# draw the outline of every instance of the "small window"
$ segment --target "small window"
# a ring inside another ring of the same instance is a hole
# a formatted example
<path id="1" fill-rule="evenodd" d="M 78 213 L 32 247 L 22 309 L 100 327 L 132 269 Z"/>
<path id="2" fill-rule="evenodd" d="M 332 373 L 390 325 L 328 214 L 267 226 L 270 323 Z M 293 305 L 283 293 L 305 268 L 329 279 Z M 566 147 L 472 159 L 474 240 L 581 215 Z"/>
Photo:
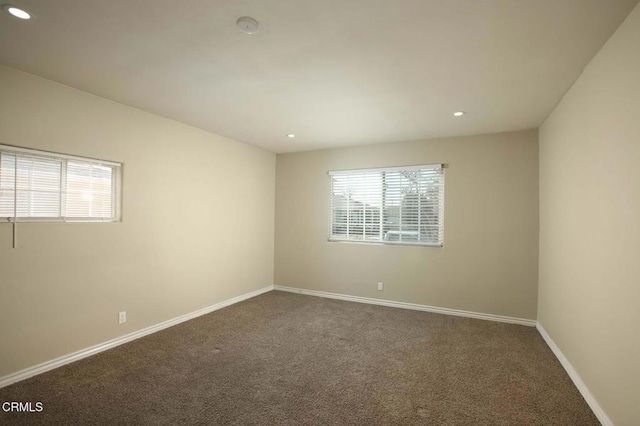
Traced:
<path id="1" fill-rule="evenodd" d="M 352 241 L 431 246 L 443 246 L 444 172 L 441 164 L 416 166 L 336 171 L 329 172 L 331 182 L 330 207 L 330 241 Z"/>
<path id="2" fill-rule="evenodd" d="M 0 219 L 26 221 L 100 221 L 104 222 L 120 220 L 120 200 L 121 164 L 92 159 L 45 152 L 3 145 L 0 145 Z"/>

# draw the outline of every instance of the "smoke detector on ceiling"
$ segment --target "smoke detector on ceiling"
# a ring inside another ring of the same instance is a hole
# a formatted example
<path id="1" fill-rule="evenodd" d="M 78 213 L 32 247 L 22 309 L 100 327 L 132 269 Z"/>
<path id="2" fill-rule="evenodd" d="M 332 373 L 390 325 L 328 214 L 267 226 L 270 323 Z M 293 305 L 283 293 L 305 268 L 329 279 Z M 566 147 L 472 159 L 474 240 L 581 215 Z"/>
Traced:
<path id="1" fill-rule="evenodd" d="M 240 17 L 236 23 L 237 27 L 243 32 L 249 34 L 255 34 L 258 30 L 259 25 L 258 21 L 250 17 Z"/>

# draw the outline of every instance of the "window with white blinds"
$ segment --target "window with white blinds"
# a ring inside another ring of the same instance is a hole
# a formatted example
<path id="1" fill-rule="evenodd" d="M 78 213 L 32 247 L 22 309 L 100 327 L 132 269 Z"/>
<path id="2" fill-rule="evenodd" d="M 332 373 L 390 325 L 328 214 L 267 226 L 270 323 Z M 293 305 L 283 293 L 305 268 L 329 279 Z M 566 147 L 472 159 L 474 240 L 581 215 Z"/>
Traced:
<path id="1" fill-rule="evenodd" d="M 121 164 L 117 163 L 45 152 L 9 146 L 0 145 L 0 219 L 27 221 L 118 221 L 120 208 L 119 204 Z"/>
<path id="2" fill-rule="evenodd" d="M 432 165 L 337 171 L 330 171 L 329 176 L 331 181 L 330 208 L 330 241 L 351 241 L 432 246 L 443 246 L 444 170 L 440 164 Z"/>

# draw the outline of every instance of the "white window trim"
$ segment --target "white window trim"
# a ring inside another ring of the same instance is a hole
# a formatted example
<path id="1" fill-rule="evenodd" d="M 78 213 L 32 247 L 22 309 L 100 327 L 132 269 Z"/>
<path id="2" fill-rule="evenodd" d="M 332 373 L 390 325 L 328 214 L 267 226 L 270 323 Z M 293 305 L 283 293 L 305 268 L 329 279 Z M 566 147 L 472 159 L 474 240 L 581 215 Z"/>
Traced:
<path id="1" fill-rule="evenodd" d="M 68 216 L 60 217 L 26 217 L 4 216 L 0 217 L 0 221 L 4 221 L 12 223 L 20 222 L 43 223 L 98 223 L 121 222 L 122 218 L 121 198 L 122 196 L 122 177 L 124 165 L 122 163 L 92 158 L 39 150 L 26 148 L 4 144 L 0 144 L 0 151 L 11 154 L 15 154 L 23 156 L 31 156 L 37 158 L 50 158 L 58 160 L 66 160 L 63 164 L 63 169 L 66 168 L 67 161 L 74 161 L 109 167 L 113 168 L 113 186 L 112 184 L 114 207 L 114 216 L 110 217 L 72 217 Z M 64 180 L 61 180 L 61 186 L 65 185 Z M 66 174 L 61 172 L 63 176 Z"/>
<path id="2" fill-rule="evenodd" d="M 329 188 L 330 199 L 329 201 L 328 242 L 373 245 L 392 245 L 422 247 L 433 247 L 440 248 L 444 246 L 444 187 L 440 196 L 440 206 L 438 218 L 440 242 L 423 242 L 376 240 L 365 240 L 351 239 L 347 237 L 338 237 L 333 234 L 333 199 L 334 195 L 333 190 L 333 185 L 330 179 Z M 405 171 L 413 171 L 427 169 L 440 171 L 444 169 L 445 165 L 440 162 L 435 164 L 430 164 L 406 166 L 353 169 L 328 171 L 327 174 L 330 178 L 333 176 L 343 176 L 364 175 L 374 173 Z M 382 215 L 379 220 L 381 224 L 383 220 Z M 444 186 L 444 175 L 442 182 Z"/>
<path id="3" fill-rule="evenodd" d="M 425 169 L 441 170 L 443 168 L 443 164 L 438 163 L 436 164 L 427 164 L 423 165 L 403 166 L 391 167 L 369 168 L 354 169 L 342 170 L 338 170 L 326 172 L 329 176 L 340 175 L 354 175 L 381 172 L 408 171 L 413 171 Z"/>

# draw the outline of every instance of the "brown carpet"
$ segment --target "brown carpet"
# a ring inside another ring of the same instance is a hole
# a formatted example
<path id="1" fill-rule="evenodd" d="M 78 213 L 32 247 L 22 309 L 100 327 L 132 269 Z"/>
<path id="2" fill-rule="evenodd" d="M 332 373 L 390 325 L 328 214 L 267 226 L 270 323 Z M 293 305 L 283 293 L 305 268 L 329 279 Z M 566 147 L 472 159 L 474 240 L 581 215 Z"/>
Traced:
<path id="1" fill-rule="evenodd" d="M 44 410 L 39 413 L 0 413 L 0 424 L 102 425 L 131 424 L 166 425 L 188 424 L 335 425 L 599 425 L 597 420 L 535 328 L 529 327 L 340 301 L 273 291 L 5 388 L 0 389 L 0 401 L 43 401 Z"/>

